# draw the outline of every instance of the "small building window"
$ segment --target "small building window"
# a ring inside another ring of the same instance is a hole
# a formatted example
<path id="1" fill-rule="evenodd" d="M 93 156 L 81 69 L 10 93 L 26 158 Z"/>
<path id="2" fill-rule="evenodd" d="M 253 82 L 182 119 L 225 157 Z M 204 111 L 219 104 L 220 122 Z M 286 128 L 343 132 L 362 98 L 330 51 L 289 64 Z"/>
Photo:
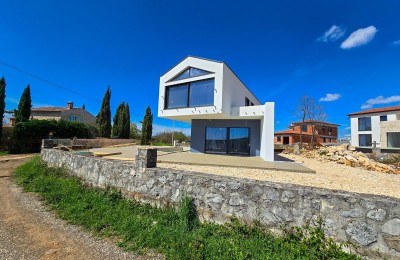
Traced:
<path id="1" fill-rule="evenodd" d="M 365 117 L 363 118 L 359 118 L 358 121 L 358 130 L 361 131 L 371 131 L 371 117 Z"/>
<path id="2" fill-rule="evenodd" d="M 380 121 L 387 121 L 387 115 L 382 115 L 384 116 L 380 116 Z"/>
<path id="3" fill-rule="evenodd" d="M 80 121 L 80 116 L 72 115 L 70 115 L 69 121 L 74 122 L 80 122 L 81 120 Z"/>
<path id="4" fill-rule="evenodd" d="M 388 132 L 387 135 L 387 147 L 390 148 L 400 148 L 400 132 Z"/>
<path id="5" fill-rule="evenodd" d="M 307 132 L 307 125 L 301 125 L 301 131 L 303 132 Z"/>
<path id="6" fill-rule="evenodd" d="M 372 145 L 372 135 L 370 134 L 359 134 L 359 146 L 362 147 L 371 147 Z"/>
<path id="7" fill-rule="evenodd" d="M 277 138 L 277 142 L 281 142 L 281 136 L 278 136 Z"/>
<path id="8" fill-rule="evenodd" d="M 246 96 L 245 99 L 245 106 L 250 106 L 250 101 Z"/>
<path id="9" fill-rule="evenodd" d="M 250 105 L 253 106 L 254 106 L 254 103 L 252 101 Z"/>

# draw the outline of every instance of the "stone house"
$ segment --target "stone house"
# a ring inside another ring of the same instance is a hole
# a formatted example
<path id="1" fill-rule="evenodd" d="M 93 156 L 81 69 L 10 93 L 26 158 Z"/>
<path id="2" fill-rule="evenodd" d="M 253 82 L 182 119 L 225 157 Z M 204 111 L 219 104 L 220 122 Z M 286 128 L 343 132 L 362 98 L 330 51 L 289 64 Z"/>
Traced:
<path id="1" fill-rule="evenodd" d="M 80 122 L 93 125 L 96 123 L 96 118 L 83 107 L 81 108 L 77 108 L 73 106 L 73 102 L 68 102 L 66 107 L 39 107 L 31 109 L 31 119 L 46 120 L 61 120 Z"/>

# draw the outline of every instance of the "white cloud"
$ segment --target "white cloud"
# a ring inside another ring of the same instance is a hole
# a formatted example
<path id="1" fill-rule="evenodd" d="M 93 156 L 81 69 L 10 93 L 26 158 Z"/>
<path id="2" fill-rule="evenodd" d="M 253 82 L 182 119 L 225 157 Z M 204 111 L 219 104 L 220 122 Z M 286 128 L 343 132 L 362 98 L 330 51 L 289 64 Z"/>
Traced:
<path id="1" fill-rule="evenodd" d="M 394 96 L 386 97 L 386 98 L 382 96 L 378 96 L 378 97 L 367 100 L 361 107 L 361 109 L 368 109 L 373 107 L 373 105 L 380 104 L 387 104 L 395 102 L 400 102 L 400 96 L 398 95 L 399 96 Z"/>
<path id="2" fill-rule="evenodd" d="M 343 49 L 348 49 L 356 47 L 367 44 L 368 43 L 373 39 L 377 31 L 376 27 L 374 26 L 370 26 L 368 27 L 359 29 L 353 32 L 346 40 L 342 42 L 341 47 Z"/>
<path id="3" fill-rule="evenodd" d="M 345 32 L 346 31 L 344 27 L 340 26 L 333 25 L 331 28 L 326 31 L 325 31 L 323 35 L 317 39 L 317 41 L 324 42 L 333 42 L 344 36 Z"/>
<path id="4" fill-rule="evenodd" d="M 320 98 L 319 101 L 322 102 L 328 102 L 338 100 L 341 96 L 340 94 L 336 93 L 335 94 L 327 93 L 325 96 Z"/>
<path id="5" fill-rule="evenodd" d="M 391 44 L 391 45 L 396 46 L 400 46 L 400 40 L 395 40 L 397 41 L 393 41 Z"/>

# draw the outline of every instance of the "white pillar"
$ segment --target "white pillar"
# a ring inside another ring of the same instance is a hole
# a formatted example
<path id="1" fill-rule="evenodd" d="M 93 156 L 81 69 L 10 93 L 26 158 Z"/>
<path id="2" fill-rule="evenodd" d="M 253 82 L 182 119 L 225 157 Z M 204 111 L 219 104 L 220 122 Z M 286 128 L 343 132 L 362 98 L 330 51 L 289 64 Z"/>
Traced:
<path id="1" fill-rule="evenodd" d="M 264 118 L 261 119 L 261 136 L 260 153 L 260 157 L 266 161 L 274 161 L 274 102 L 267 102 L 264 106 Z"/>

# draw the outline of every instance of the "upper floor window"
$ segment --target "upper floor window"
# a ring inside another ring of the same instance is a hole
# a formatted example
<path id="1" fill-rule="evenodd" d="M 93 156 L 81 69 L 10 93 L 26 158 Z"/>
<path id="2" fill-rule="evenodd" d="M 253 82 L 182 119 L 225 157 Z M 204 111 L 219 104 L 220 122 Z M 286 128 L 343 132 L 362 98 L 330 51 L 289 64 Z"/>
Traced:
<path id="1" fill-rule="evenodd" d="M 251 101 L 250 106 L 254 106 L 254 103 L 252 102 Z"/>
<path id="2" fill-rule="evenodd" d="M 196 81 L 183 84 L 175 85 L 166 87 L 166 96 L 165 107 L 166 109 L 192 107 L 214 105 L 214 79 L 208 79 L 206 80 Z"/>
<path id="3" fill-rule="evenodd" d="M 361 131 L 371 131 L 371 117 L 365 117 L 363 118 L 359 118 L 358 121 L 358 130 Z"/>
<path id="4" fill-rule="evenodd" d="M 307 132 L 307 125 L 301 125 L 301 131 L 303 132 Z"/>
<path id="5" fill-rule="evenodd" d="M 382 115 L 384 116 L 380 116 L 380 121 L 387 121 L 387 115 Z"/>
<path id="6" fill-rule="evenodd" d="M 211 74 L 211 72 L 195 68 L 189 67 L 189 68 L 182 72 L 171 80 L 172 81 L 182 80 L 185 79 L 200 76 L 204 75 Z"/>
<path id="7" fill-rule="evenodd" d="M 250 106 L 250 101 L 246 96 L 245 99 L 245 106 Z"/>
<path id="8" fill-rule="evenodd" d="M 80 122 L 81 120 L 80 121 L 80 116 L 72 115 L 70 115 L 69 121 L 76 122 Z"/>

